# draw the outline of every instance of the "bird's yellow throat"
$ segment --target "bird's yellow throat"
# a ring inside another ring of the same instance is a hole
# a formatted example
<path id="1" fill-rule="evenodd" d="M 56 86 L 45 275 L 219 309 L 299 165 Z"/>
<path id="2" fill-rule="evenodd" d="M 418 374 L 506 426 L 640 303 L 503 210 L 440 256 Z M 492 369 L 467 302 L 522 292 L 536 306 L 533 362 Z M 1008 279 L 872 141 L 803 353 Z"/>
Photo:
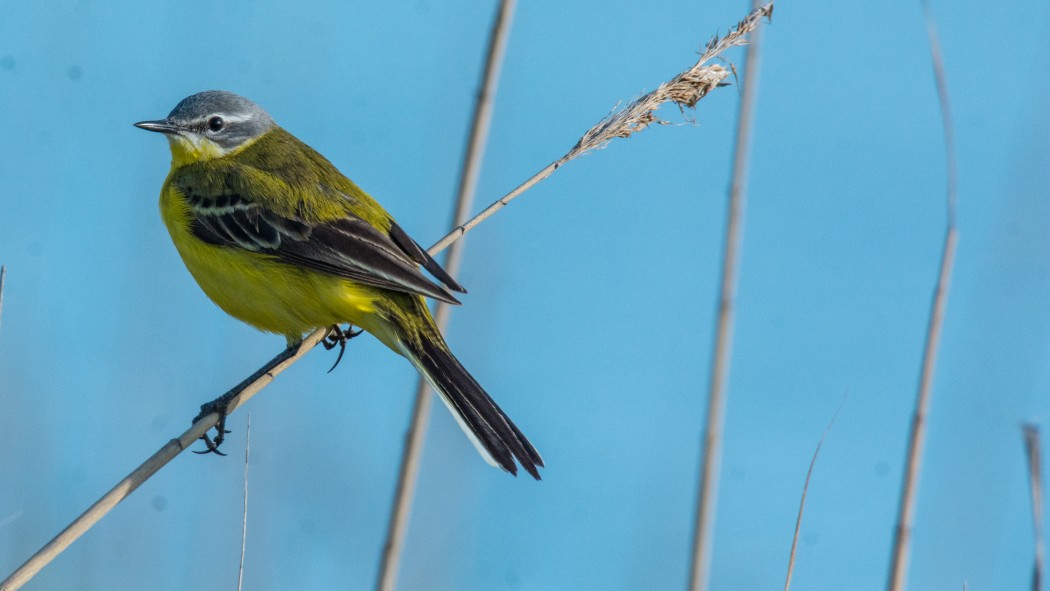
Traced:
<path id="1" fill-rule="evenodd" d="M 172 134 L 167 136 L 172 154 L 172 167 L 176 168 L 189 164 L 206 161 L 230 155 L 241 151 L 253 143 L 255 139 L 247 141 L 231 150 L 226 149 L 208 138 L 193 134 L 189 135 Z"/>

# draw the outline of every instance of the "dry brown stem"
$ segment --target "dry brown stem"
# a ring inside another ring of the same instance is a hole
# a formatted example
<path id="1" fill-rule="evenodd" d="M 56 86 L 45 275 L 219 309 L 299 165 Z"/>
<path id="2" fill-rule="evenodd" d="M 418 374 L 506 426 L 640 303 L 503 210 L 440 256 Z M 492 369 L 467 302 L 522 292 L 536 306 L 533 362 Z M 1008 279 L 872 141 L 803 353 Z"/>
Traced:
<path id="1" fill-rule="evenodd" d="M 219 417 L 216 412 L 200 419 L 179 437 L 170 441 L 122 480 L 0 584 L 0 591 L 13 591 L 19 588 L 142 484 L 160 469 L 217 425 Z M 229 409 L 231 413 L 264 388 L 277 376 L 319 343 L 328 331 L 320 330 L 307 337 L 300 345 L 286 349 L 231 391 L 237 394 L 230 402 Z"/>
<path id="2" fill-rule="evenodd" d="M 3 292 L 6 276 L 6 266 L 0 266 L 0 315 L 2 315 L 3 301 Z"/>
<path id="3" fill-rule="evenodd" d="M 1043 529 L 1043 489 L 1041 479 L 1041 448 L 1039 430 L 1038 426 L 1033 424 L 1023 424 L 1022 427 L 1031 495 L 1033 529 L 1034 537 L 1034 558 L 1031 591 L 1040 591 L 1042 587 L 1044 556 Z"/>
<path id="4" fill-rule="evenodd" d="M 757 96 L 760 35 L 757 26 L 763 16 L 771 17 L 773 7 L 771 3 L 754 9 L 749 16 L 725 37 L 712 39 L 697 65 L 655 91 L 684 107 L 691 107 L 729 74 L 729 70 L 716 65 L 708 66 L 702 65 L 726 49 L 746 43 L 746 33 L 754 30 L 745 60 L 745 73 L 736 131 L 724 244 L 717 320 L 711 365 L 704 433 L 701 450 L 699 488 L 697 496 L 688 585 L 690 591 L 702 591 L 707 588 L 709 580 L 722 445 L 726 395 L 730 361 L 733 324 L 733 304 L 735 299 L 744 208 L 754 106 Z M 646 111 L 640 117 L 651 116 L 651 111 Z"/>
<path id="5" fill-rule="evenodd" d="M 238 572 L 237 591 L 243 590 L 243 582 L 244 566 L 246 551 L 246 543 L 248 508 L 248 494 L 249 472 L 250 445 L 251 415 L 249 411 L 247 419 L 245 438 L 245 451 L 244 460 L 243 483 L 242 524 L 242 541 Z"/>
<path id="6" fill-rule="evenodd" d="M 926 435 L 926 425 L 931 401 L 933 380 L 958 236 L 955 221 L 956 195 L 956 170 L 954 150 L 954 135 L 944 67 L 934 18 L 927 2 L 923 0 L 923 5 L 940 108 L 946 152 L 946 227 L 939 273 L 931 308 L 925 343 L 919 384 L 912 419 L 899 507 L 887 587 L 888 591 L 901 591 L 905 586 L 911 543 L 911 533 L 914 516 L 920 471 Z"/>
<path id="7" fill-rule="evenodd" d="M 805 479 L 795 526 L 789 558 L 789 563 L 785 582 L 784 591 L 789 591 L 793 576 L 793 572 L 797 553 L 797 548 L 808 490 L 815 465 L 821 448 L 843 405 L 840 404 L 834 415 L 822 434 L 815 449 L 810 462 Z"/>
<path id="8" fill-rule="evenodd" d="M 476 187 L 488 137 L 499 76 L 514 11 L 515 0 L 502 0 L 492 25 L 480 89 L 475 102 L 466 151 L 462 165 L 451 226 L 456 227 L 465 223 L 473 206 Z M 417 381 L 409 429 L 406 435 L 391 512 L 376 585 L 377 591 L 395 591 L 396 584 L 414 496 L 431 407 L 430 387 L 421 375 Z M 453 278 L 459 275 L 465 241 L 460 239 L 450 245 L 443 267 Z M 450 317 L 451 305 L 438 301 L 435 311 L 435 321 L 439 329 L 444 332 Z"/>

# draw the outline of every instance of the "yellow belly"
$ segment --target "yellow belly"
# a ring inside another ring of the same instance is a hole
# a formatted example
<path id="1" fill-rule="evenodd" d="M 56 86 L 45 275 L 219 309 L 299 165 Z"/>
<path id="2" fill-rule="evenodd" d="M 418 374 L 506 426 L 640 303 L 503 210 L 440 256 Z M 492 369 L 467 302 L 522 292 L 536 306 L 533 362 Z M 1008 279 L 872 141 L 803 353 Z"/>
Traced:
<path id="1" fill-rule="evenodd" d="M 187 204 L 175 189 L 166 182 L 160 198 L 161 214 L 175 245 L 187 268 L 208 297 L 228 314 L 261 330 L 284 335 L 293 343 L 314 329 L 339 323 L 352 323 L 372 332 L 386 332 L 377 324 L 384 324 L 376 315 L 375 303 L 382 296 L 379 291 L 334 276 L 299 268 L 280 262 L 273 257 L 234 248 L 216 246 L 201 241 L 192 234 L 189 226 L 190 214 Z"/>

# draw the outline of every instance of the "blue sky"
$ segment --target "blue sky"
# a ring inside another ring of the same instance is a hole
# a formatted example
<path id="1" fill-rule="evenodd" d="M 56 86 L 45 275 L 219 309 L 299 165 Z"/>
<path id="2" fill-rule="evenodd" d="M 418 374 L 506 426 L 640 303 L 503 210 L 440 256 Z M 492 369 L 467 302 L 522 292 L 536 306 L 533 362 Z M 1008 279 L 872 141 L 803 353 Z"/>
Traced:
<path id="1" fill-rule="evenodd" d="M 494 3 L 467 2 L 322 2 L 306 8 L 280 2 L 0 2 L 0 262 L 8 266 L 0 340 L 0 571 L 7 574 L 161 444 L 184 430 L 197 407 L 246 376 L 284 344 L 227 317 L 207 300 L 184 269 L 159 219 L 155 200 L 170 161 L 164 141 L 130 123 L 163 116 L 186 94 L 218 87 L 248 95 L 377 198 L 421 244 L 444 236 Z M 401 574 L 402 589 L 677 589 L 685 585 L 738 89 L 730 86 L 709 95 L 688 125 L 673 107 L 659 113 L 670 122 L 573 162 L 469 235 L 461 281 L 469 290 L 447 333 L 452 349 L 543 453 L 548 466 L 541 484 L 509 477 L 484 465 L 442 407 L 435 407 Z M 794 588 L 878 590 L 885 583 L 908 425 L 944 228 L 944 148 L 922 12 L 917 2 L 781 3 L 766 30 L 744 237 L 712 578 L 714 590 L 745 590 L 782 585 L 801 487 L 814 446 L 840 404 L 811 483 Z M 914 540 L 911 588 L 1025 589 L 1030 572 L 1031 526 L 1019 422 L 1044 422 L 1050 407 L 1050 155 L 1049 8 L 1043 2 L 935 3 L 958 139 L 960 241 L 936 379 Z M 414 387 L 415 371 L 373 339 L 354 340 L 338 370 L 325 374 L 333 355 L 314 351 L 252 402 L 252 469 L 246 588 L 372 588 Z M 689 67 L 702 43 L 746 14 L 745 2 L 670 2 L 521 2 L 515 14 L 478 193 L 479 205 L 495 200 L 563 153 L 604 113 Z M 233 588 L 240 545 L 244 411 L 231 417 L 230 458 L 180 456 L 25 587 L 29 589 L 181 589 L 205 581 Z"/>

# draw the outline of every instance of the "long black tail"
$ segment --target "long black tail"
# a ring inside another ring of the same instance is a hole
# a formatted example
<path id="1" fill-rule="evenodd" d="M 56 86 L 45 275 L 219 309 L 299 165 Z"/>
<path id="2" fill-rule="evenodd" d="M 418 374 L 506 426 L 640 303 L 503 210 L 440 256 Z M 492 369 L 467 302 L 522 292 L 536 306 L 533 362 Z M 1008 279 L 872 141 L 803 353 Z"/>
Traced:
<path id="1" fill-rule="evenodd" d="M 513 475 L 518 474 L 515 460 L 531 475 L 539 481 L 538 468 L 544 465 L 541 456 L 528 440 L 477 382 L 450 352 L 435 327 L 432 333 L 424 335 L 415 342 L 403 342 L 406 355 L 438 393 L 453 413 L 460 425 L 482 455 L 489 463 L 500 467 Z"/>

